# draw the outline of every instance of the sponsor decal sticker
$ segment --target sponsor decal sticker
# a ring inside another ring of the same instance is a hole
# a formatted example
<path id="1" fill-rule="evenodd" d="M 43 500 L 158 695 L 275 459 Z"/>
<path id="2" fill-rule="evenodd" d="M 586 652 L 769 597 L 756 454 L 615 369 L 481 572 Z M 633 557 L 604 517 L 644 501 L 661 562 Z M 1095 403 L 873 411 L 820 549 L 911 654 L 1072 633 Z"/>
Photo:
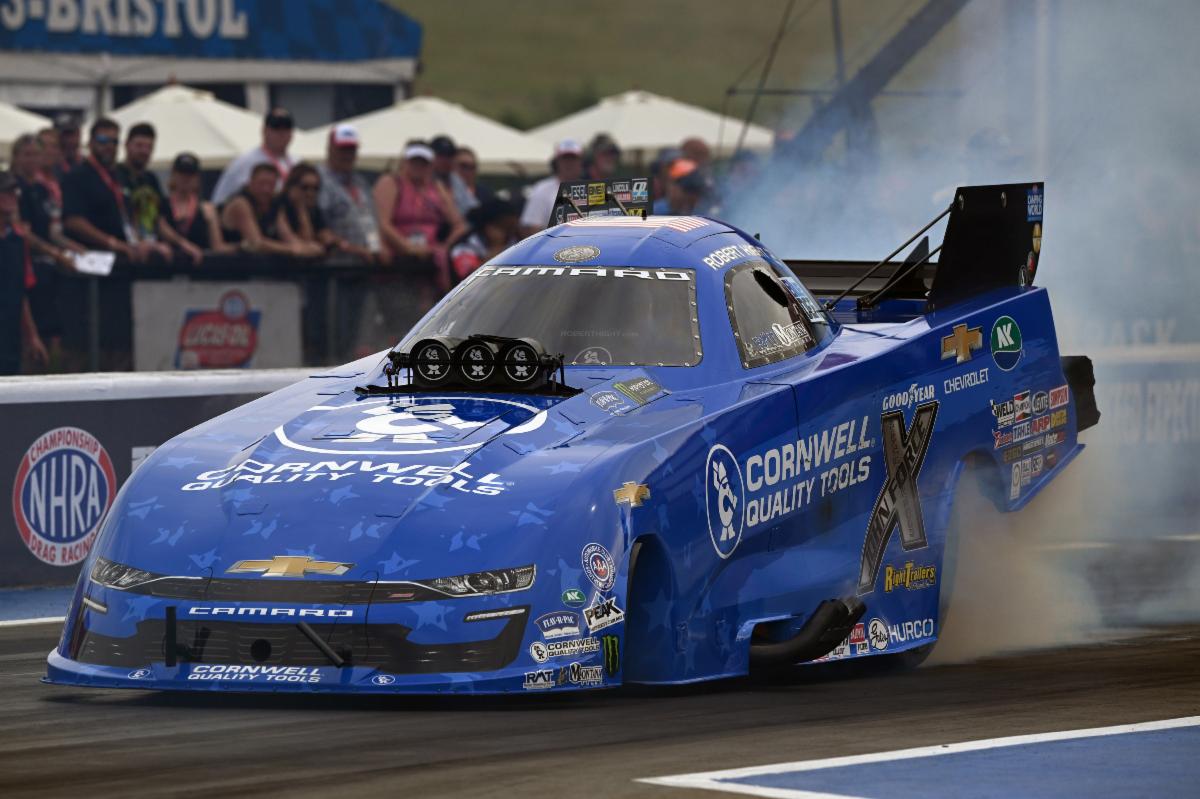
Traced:
<path id="1" fill-rule="evenodd" d="M 706 505 L 710 538 L 719 557 L 723 559 L 730 557 L 740 542 L 746 515 L 745 489 L 740 468 L 736 459 L 727 447 L 718 444 L 711 447 L 705 464 Z"/>
<path id="2" fill-rule="evenodd" d="M 625 617 L 624 611 L 617 606 L 615 597 L 597 601 L 598 603 L 584 610 L 584 618 L 590 632 L 596 632 L 623 621 Z"/>
<path id="3" fill-rule="evenodd" d="M 933 385 L 922 386 L 914 383 L 905 390 L 887 395 L 883 398 L 882 411 L 889 411 L 904 408 L 906 409 L 920 402 L 927 402 L 933 400 L 935 396 L 935 389 Z"/>
<path id="4" fill-rule="evenodd" d="M 560 263 L 575 263 L 597 259 L 600 255 L 599 248 L 589 245 L 576 245 L 561 249 L 554 253 L 554 260 Z"/>
<path id="5" fill-rule="evenodd" d="M 1010 316 L 1002 316 L 997 319 L 992 328 L 990 338 L 991 353 L 996 364 L 1002 371 L 1011 371 L 1019 362 L 1023 354 L 1023 340 L 1020 328 L 1016 321 Z"/>
<path id="6" fill-rule="evenodd" d="M 578 662 L 574 662 L 560 668 L 557 682 L 559 686 L 568 684 L 586 687 L 595 687 L 603 684 L 603 667 L 598 665 L 594 666 L 585 666 Z"/>
<path id="7" fill-rule="evenodd" d="M 977 370 L 953 377 L 944 380 L 944 393 L 948 395 L 966 389 L 971 388 L 988 383 L 989 373 L 989 368 L 985 367 Z"/>
<path id="8" fill-rule="evenodd" d="M 1032 414 L 1032 405 L 1031 392 L 1027 390 L 1014 395 L 1015 422 L 1022 422 L 1028 420 Z"/>
<path id="9" fill-rule="evenodd" d="M 998 428 L 1010 426 L 1015 421 L 1015 403 L 1013 399 L 1007 399 L 998 403 L 994 402 L 991 403 L 991 410 L 996 419 L 996 424 Z"/>
<path id="10" fill-rule="evenodd" d="M 580 589 L 572 588 L 564 591 L 561 597 L 562 601 L 567 607 L 576 608 L 581 608 L 586 602 L 586 596 Z"/>
<path id="11" fill-rule="evenodd" d="M 918 590 L 930 587 L 936 584 L 936 566 L 930 565 L 915 565 L 913 561 L 907 561 L 901 569 L 888 565 L 885 570 L 884 583 L 885 592 L 889 593 L 895 589 Z"/>
<path id="12" fill-rule="evenodd" d="M 616 570 L 613 558 L 603 546 L 597 543 L 590 543 L 582 550 L 582 563 L 584 571 L 589 580 L 602 592 L 610 590 L 615 582 Z"/>
<path id="13" fill-rule="evenodd" d="M 387 686 L 395 683 L 396 679 L 393 675 L 387 674 L 376 674 L 371 678 L 371 682 L 375 685 L 380 686 Z"/>
<path id="14" fill-rule="evenodd" d="M 152 671 L 149 669 L 139 669 L 130 672 L 127 676 L 130 679 L 138 680 L 151 679 L 152 677 Z"/>
<path id="15" fill-rule="evenodd" d="M 79 563 L 87 556 L 118 488 L 113 464 L 109 455 L 98 439 L 87 431 L 74 427 L 59 427 L 44 433 L 31 444 L 19 461 L 13 486 L 12 507 L 18 533 L 28 550 L 43 563 L 59 566 L 69 566 Z"/>
<path id="16" fill-rule="evenodd" d="M 1010 490 L 1009 497 L 1010 501 L 1019 499 L 1021 491 L 1021 466 L 1019 461 L 1012 463 L 1011 471 Z"/>
<path id="17" fill-rule="evenodd" d="M 717 270 L 725 266 L 747 258 L 762 258 L 767 256 L 767 251 L 762 247 L 750 244 L 740 244 L 727 246 L 713 251 L 702 259 L 704 263 L 712 269 Z"/>
<path id="18" fill-rule="evenodd" d="M 1026 190 L 1026 210 L 1027 222 L 1041 222 L 1043 215 L 1043 194 L 1037 186 L 1033 186 Z"/>
<path id="19" fill-rule="evenodd" d="M 900 624 L 888 625 L 888 636 L 889 644 L 904 644 L 934 637 L 935 625 L 934 619 L 928 618 L 923 620 L 907 621 Z"/>
<path id="20" fill-rule="evenodd" d="M 604 205 L 606 201 L 606 185 L 602 182 L 587 184 L 587 202 L 589 206 Z"/>
<path id="21" fill-rule="evenodd" d="M 523 688 L 526 690 L 536 690 L 553 688 L 555 684 L 554 673 L 554 669 L 543 669 L 530 672 L 526 672 L 524 676 Z"/>
<path id="22" fill-rule="evenodd" d="M 186 677 L 190 681 L 280 682 L 303 683 L 317 683 L 322 681 L 322 669 L 315 667 L 256 665 L 194 664 Z"/>
<path id="23" fill-rule="evenodd" d="M 615 676 L 619 670 L 621 665 L 620 644 L 620 638 L 616 635 L 603 635 L 601 639 L 604 664 L 604 671 L 610 678 Z"/>
<path id="24" fill-rule="evenodd" d="M 889 642 L 888 630 L 886 624 L 878 618 L 872 618 L 869 623 L 868 630 L 868 640 L 871 647 L 878 651 L 886 650 Z"/>
<path id="25" fill-rule="evenodd" d="M 958 365 L 971 360 L 971 352 L 982 347 L 982 327 L 969 328 L 966 324 L 959 324 L 952 327 L 952 332 L 941 340 L 941 360 L 955 358 Z"/>
<path id="26" fill-rule="evenodd" d="M 545 639 L 550 640 L 579 635 L 580 631 L 578 614 L 567 611 L 559 611 L 542 615 L 536 619 L 535 624 Z"/>
<path id="27" fill-rule="evenodd" d="M 869 650 L 870 645 L 867 639 L 865 625 L 860 622 L 855 624 L 851 632 L 847 638 L 848 643 L 854 647 L 855 654 L 866 654 Z"/>
<path id="28" fill-rule="evenodd" d="M 870 515 L 862 552 L 858 594 L 873 592 L 888 542 L 894 529 L 899 526 L 902 549 L 909 551 L 928 547 L 917 483 L 932 436 L 939 403 L 934 401 L 917 406 L 911 425 L 906 433 L 903 411 L 884 413 L 881 420 L 886 478 Z"/>
<path id="29" fill-rule="evenodd" d="M 628 505 L 632 508 L 642 506 L 645 500 L 650 499 L 651 495 L 647 485 L 630 482 L 626 482 L 620 488 L 613 491 L 614 500 L 617 505 Z"/>
<path id="30" fill-rule="evenodd" d="M 632 181 L 632 188 L 631 192 L 632 202 L 637 203 L 641 203 L 648 202 L 649 197 L 648 192 L 648 181 L 645 179 L 636 179 Z"/>
<path id="31" fill-rule="evenodd" d="M 250 365 L 256 351 L 258 330 L 261 314 L 259 310 L 251 310 L 249 300 L 241 291 L 228 291 L 220 298 L 216 309 L 187 309 L 179 334 L 174 367 L 181 369 L 214 368 L 242 368 Z"/>
<path id="32" fill-rule="evenodd" d="M 353 618 L 356 610 L 348 608 L 341 609 L 276 607 L 233 605 L 229 606 L 193 606 L 188 609 L 188 616 L 214 616 L 305 617 L 344 618 Z"/>
<path id="33" fill-rule="evenodd" d="M 1049 409 L 1056 409 L 1066 406 L 1069 401 L 1069 388 L 1066 384 L 1052 389 L 1049 393 Z"/>
<path id="34" fill-rule="evenodd" d="M 536 641 L 531 644 L 529 649 L 531 657 L 538 663 L 544 663 L 547 659 L 568 656 L 578 656 L 600 652 L 600 641 L 595 638 L 585 638 L 545 643 Z"/>
<path id="35" fill-rule="evenodd" d="M 612 364 L 612 356 L 610 351 L 606 348 L 599 346 L 593 346 L 586 348 L 577 354 L 571 362 L 574 365 L 598 365 L 603 366 Z"/>
<path id="36" fill-rule="evenodd" d="M 308 556 L 276 556 L 269 560 L 240 560 L 225 571 L 229 573 L 256 573 L 266 577 L 304 578 L 309 574 L 336 576 L 344 575 L 355 564 L 339 562 L 315 560 Z"/>
<path id="37" fill-rule="evenodd" d="M 653 380 L 647 377 L 641 377 L 630 380 L 613 382 L 613 388 L 640 406 L 668 393 L 663 387 Z"/>

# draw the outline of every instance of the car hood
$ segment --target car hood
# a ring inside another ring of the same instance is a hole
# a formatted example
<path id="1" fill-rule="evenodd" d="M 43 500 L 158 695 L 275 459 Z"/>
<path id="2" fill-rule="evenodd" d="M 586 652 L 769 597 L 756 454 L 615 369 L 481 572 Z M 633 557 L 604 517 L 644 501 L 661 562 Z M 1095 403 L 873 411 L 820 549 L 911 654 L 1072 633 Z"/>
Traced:
<path id="1" fill-rule="evenodd" d="M 222 575 L 238 560 L 297 555 L 354 564 L 340 579 L 417 579 L 534 562 L 546 554 L 543 533 L 587 535 L 577 522 L 566 522 L 573 505 L 585 505 L 593 463 L 617 443 L 646 436 L 637 416 L 667 394 L 642 371 L 613 374 L 576 396 L 427 393 L 361 396 L 348 384 L 321 386 L 322 392 L 295 392 L 274 402 L 270 396 L 180 436 L 148 459 L 131 478 L 115 506 L 96 551 L 104 557 L 161 574 Z M 585 487 L 564 502 L 577 480 Z"/>

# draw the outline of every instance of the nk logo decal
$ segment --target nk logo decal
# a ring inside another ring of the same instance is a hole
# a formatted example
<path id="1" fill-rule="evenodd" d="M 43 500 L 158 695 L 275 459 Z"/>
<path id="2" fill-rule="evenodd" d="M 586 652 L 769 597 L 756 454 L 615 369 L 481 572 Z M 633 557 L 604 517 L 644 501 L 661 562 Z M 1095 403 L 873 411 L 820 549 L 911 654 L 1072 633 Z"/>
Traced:
<path id="1" fill-rule="evenodd" d="M 993 358 L 999 368 L 1004 371 L 1011 371 L 1019 362 L 1023 353 L 1023 342 L 1021 330 L 1015 320 L 1008 316 L 1000 316 L 993 325 L 990 338 L 991 350 Z"/>
<path id="2" fill-rule="evenodd" d="M 870 515 L 862 553 L 858 594 L 873 592 L 889 539 L 896 526 L 900 527 L 901 542 L 905 552 L 928 546 L 923 520 L 917 482 L 931 439 L 939 402 L 935 401 L 917 406 L 906 436 L 903 412 L 884 413 L 881 420 L 884 457 L 887 477 Z"/>
<path id="3" fill-rule="evenodd" d="M 86 431 L 72 427 L 60 427 L 43 434 L 25 452 L 18 465 L 12 493 L 12 507 L 18 532 L 30 552 L 40 560 L 51 565 L 69 566 L 79 563 L 87 556 L 104 517 L 114 499 L 118 487 L 111 458 L 98 439 Z"/>
<path id="4" fill-rule="evenodd" d="M 730 557 L 740 542 L 745 519 L 745 494 L 743 478 L 736 459 L 728 448 L 719 444 L 710 449 L 705 468 L 706 504 L 710 536 L 717 554 L 723 559 Z"/>

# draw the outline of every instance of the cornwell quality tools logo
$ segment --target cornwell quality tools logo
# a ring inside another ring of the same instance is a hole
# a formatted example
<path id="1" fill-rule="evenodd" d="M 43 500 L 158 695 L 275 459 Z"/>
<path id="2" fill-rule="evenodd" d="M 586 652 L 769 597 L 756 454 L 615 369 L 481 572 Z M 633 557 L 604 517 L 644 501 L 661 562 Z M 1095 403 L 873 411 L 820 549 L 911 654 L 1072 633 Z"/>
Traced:
<path id="1" fill-rule="evenodd" d="M 927 543 L 917 482 L 932 436 L 939 403 L 934 401 L 916 407 L 911 426 L 906 434 L 903 412 L 884 413 L 881 420 L 886 479 L 870 515 L 862 555 L 858 593 L 865 594 L 873 591 L 890 537 L 896 526 L 900 526 L 901 542 L 904 550 L 909 551 L 926 547 Z"/>
<path id="2" fill-rule="evenodd" d="M 269 560 L 240 560 L 227 570 L 227 573 L 258 573 L 265 577 L 303 578 L 310 574 L 337 576 L 345 574 L 354 564 L 328 561 L 318 561 L 306 556 L 276 556 Z"/>
<path id="3" fill-rule="evenodd" d="M 970 328 L 965 324 L 954 325 L 950 335 L 943 337 L 941 343 L 942 347 L 941 360 L 956 358 L 956 363 L 960 364 L 970 361 L 972 351 L 982 348 L 982 338 L 981 327 Z"/>
<path id="4" fill-rule="evenodd" d="M 728 558 L 734 551 L 740 541 L 745 517 L 745 492 L 741 471 L 736 459 L 727 447 L 717 444 L 710 449 L 706 465 L 706 503 L 710 535 L 715 550 L 722 559 Z"/>

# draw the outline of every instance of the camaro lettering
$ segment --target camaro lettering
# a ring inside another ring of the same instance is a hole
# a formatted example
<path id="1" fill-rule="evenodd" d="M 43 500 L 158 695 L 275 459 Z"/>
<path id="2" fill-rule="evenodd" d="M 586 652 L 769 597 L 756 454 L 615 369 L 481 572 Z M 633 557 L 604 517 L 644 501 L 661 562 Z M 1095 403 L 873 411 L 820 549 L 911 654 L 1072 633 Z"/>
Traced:
<path id="1" fill-rule="evenodd" d="M 207 616 L 226 615 L 320 617 L 335 618 L 352 618 L 356 612 L 352 609 L 291 608 L 284 607 L 270 608 L 265 607 L 227 606 L 195 606 L 188 609 L 188 616 Z"/>
<path id="2" fill-rule="evenodd" d="M 551 276 L 586 276 L 684 281 L 691 281 L 691 272 L 686 270 L 652 269 L 619 269 L 599 267 L 546 267 L 518 266 L 516 267 L 481 267 L 475 274 L 481 277 L 496 276 L 521 276 L 528 275 Z"/>

